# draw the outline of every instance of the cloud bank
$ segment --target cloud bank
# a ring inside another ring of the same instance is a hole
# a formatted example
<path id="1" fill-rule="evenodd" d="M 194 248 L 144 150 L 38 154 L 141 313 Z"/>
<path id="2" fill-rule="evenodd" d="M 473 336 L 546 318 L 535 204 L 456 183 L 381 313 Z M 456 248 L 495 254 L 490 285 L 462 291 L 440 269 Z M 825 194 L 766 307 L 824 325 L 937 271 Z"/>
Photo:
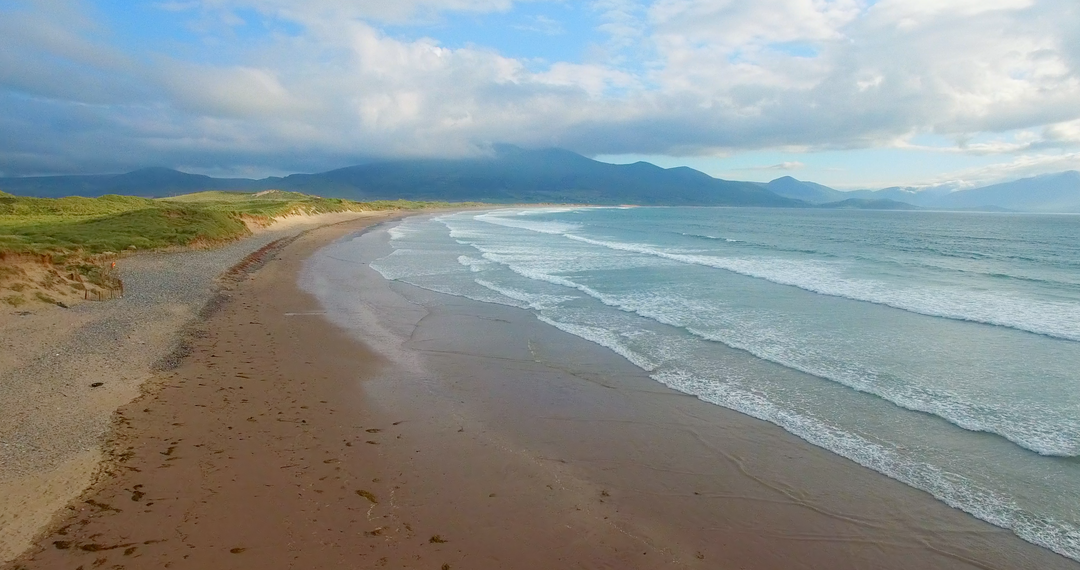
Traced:
<path id="1" fill-rule="evenodd" d="M 479 18 L 544 5 L 506 0 L 308 0 L 198 0 L 163 2 L 143 8 L 151 17 L 184 22 L 185 33 L 167 42 L 122 36 L 92 1 L 40 0 L 0 8 L 0 172 L 9 175 L 121 170 L 154 164 L 225 173 L 270 173 L 333 168 L 370 157 L 473 155 L 497 141 L 530 146 L 559 146 L 587 154 L 717 155 L 764 149 L 822 150 L 917 146 L 921 136 L 955 141 L 935 149 L 945 152 L 1001 155 L 1003 163 L 1073 164 L 1080 141 L 1080 6 L 1073 0 L 670 0 L 597 0 L 581 10 L 602 38 L 574 62 L 507 57 L 498 45 L 469 44 L 451 48 L 436 39 L 400 33 L 464 14 Z M 559 42 L 568 27 L 548 16 L 522 18 L 519 34 L 534 28 Z"/>

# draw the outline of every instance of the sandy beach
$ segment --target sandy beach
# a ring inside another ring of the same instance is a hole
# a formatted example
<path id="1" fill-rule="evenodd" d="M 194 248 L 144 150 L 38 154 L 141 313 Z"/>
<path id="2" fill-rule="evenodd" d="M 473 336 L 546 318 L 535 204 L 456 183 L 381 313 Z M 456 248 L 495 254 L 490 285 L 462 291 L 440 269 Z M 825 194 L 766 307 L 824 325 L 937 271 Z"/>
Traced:
<path id="1" fill-rule="evenodd" d="M 928 495 L 813 446 L 776 427 L 667 389 L 610 351 L 546 325 L 526 311 L 452 297 L 385 280 L 366 265 L 388 251 L 382 228 L 360 233 L 370 218 L 310 231 L 234 279 L 188 330 L 188 351 L 155 375 L 144 395 L 118 409 L 104 450 L 71 460 L 91 464 L 104 453 L 107 469 L 96 486 L 65 508 L 46 535 L 7 568 L 756 568 L 982 568 L 1080 568 L 1075 563 L 938 502 Z M 129 393 L 146 378 L 131 374 Z"/>
<path id="2" fill-rule="evenodd" d="M 127 297 L 108 302 L 85 302 L 66 309 L 39 303 L 0 312 L 0 562 L 11 559 L 31 544 L 31 540 L 62 508 L 93 482 L 102 458 L 102 446 L 117 408 L 139 396 L 143 385 L 169 364 L 168 357 L 175 351 L 183 328 L 193 320 L 218 288 L 218 277 L 246 256 L 275 241 L 290 238 L 315 227 L 352 220 L 384 219 L 381 213 L 348 213 L 287 217 L 268 227 L 255 228 L 253 236 L 216 249 L 137 254 L 120 260 L 117 266 L 127 285 Z"/>

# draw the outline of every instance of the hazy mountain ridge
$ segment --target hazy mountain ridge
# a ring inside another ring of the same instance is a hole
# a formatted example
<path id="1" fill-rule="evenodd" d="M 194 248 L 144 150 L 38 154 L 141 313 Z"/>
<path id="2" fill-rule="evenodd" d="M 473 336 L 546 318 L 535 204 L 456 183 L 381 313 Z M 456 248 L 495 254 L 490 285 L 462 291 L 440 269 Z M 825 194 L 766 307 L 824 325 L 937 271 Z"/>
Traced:
<path id="1" fill-rule="evenodd" d="M 1068 171 L 1059 173 L 1047 174 L 972 189 L 953 191 L 947 188 L 937 187 L 923 190 L 895 187 L 878 190 L 839 191 L 811 182 L 800 181 L 790 177 L 782 177 L 762 186 L 782 196 L 803 200 L 812 204 L 822 206 L 838 202 L 848 202 L 848 208 L 857 201 L 864 201 L 863 205 L 857 207 L 900 209 L 880 201 L 906 204 L 922 209 L 1001 211 L 1053 213 L 1080 213 L 1080 171 Z"/>
<path id="2" fill-rule="evenodd" d="M 166 168 L 155 167 L 141 169 L 127 173 L 110 175 L 79 175 L 9 178 L 0 178 L 0 188 L 13 194 L 42 197 L 84 196 L 95 197 L 107 194 L 117 194 L 144 197 L 159 197 L 205 190 L 259 190 L 266 189 L 260 180 L 215 178 L 203 175 L 185 173 Z"/>
<path id="3" fill-rule="evenodd" d="M 953 209 L 970 209 L 985 206 L 994 206 L 1010 210 L 1051 213 L 1080 213 L 1080 171 L 1067 171 L 1058 173 L 1046 174 L 969 190 L 958 191 L 945 195 L 935 202 L 935 206 Z"/>
<path id="4" fill-rule="evenodd" d="M 664 169 L 645 162 L 623 165 L 603 163 L 560 149 L 526 150 L 500 144 L 493 156 L 467 159 L 420 159 L 373 162 L 315 174 L 301 174 L 257 180 L 243 179 L 219 179 L 158 168 L 139 170 L 128 174 L 0 179 L 0 188 L 16 194 L 43 196 L 73 195 L 96 196 L 112 193 L 145 196 L 164 196 L 201 190 L 229 190 L 250 191 L 277 189 L 358 200 L 401 199 L 434 199 L 453 201 L 522 202 L 558 202 L 616 204 L 627 203 L 661 205 L 798 206 L 805 203 L 776 195 L 754 183 L 720 180 L 686 167 Z"/>
<path id="5" fill-rule="evenodd" d="M 371 162 L 316 174 L 299 174 L 261 179 L 216 178 L 163 168 L 148 168 L 118 175 L 77 175 L 17 178 L 0 178 L 0 189 L 14 194 L 49 197 L 115 194 L 158 197 L 208 190 L 254 191 L 276 189 L 358 200 L 399 199 L 495 202 L 547 202 L 608 204 L 807 207 L 875 209 L 941 209 L 1048 212 L 1080 212 L 1080 172 L 1072 171 L 1043 175 L 985 187 L 953 192 L 940 188 L 919 191 L 903 188 L 875 190 L 841 191 L 823 185 L 786 176 L 764 183 L 722 180 L 685 166 L 667 169 L 644 162 L 619 165 L 599 162 L 575 153 L 558 149 L 527 150 L 507 145 L 497 145 L 492 156 L 462 159 L 408 159 Z"/>
<path id="6" fill-rule="evenodd" d="M 847 199 L 815 205 L 819 208 L 836 209 L 860 209 L 883 210 L 922 210 L 923 208 L 908 203 L 890 199 L 882 198 L 875 199 L 869 198 L 851 198 Z"/>

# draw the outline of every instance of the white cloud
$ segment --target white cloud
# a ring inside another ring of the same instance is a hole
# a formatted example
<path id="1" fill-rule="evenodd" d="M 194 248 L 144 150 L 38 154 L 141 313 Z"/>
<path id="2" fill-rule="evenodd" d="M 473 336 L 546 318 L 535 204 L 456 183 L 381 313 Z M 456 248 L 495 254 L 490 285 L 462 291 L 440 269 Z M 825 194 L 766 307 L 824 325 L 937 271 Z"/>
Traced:
<path id="1" fill-rule="evenodd" d="M 528 19 L 527 23 L 515 25 L 514 28 L 524 31 L 534 32 L 546 35 L 555 36 L 566 34 L 566 30 L 560 22 L 551 18 L 540 15 L 535 15 Z"/>
<path id="2" fill-rule="evenodd" d="M 817 0 L 595 0 L 588 5 L 607 40 L 586 62 L 552 62 L 543 69 L 480 46 L 450 49 L 431 38 L 407 39 L 387 35 L 383 24 L 425 21 L 448 12 L 496 12 L 514 9 L 513 0 L 307 0 L 191 0 L 160 3 L 171 17 L 223 18 L 245 8 L 291 24 L 296 33 L 270 35 L 248 46 L 222 36 L 226 52 L 219 63 L 193 60 L 180 54 L 133 54 L 114 47 L 76 0 L 45 0 L 29 9 L 0 10 L 0 115 L 0 160 L 26 172 L 56 167 L 65 152 L 73 169 L 124 151 L 165 162 L 178 155 L 187 164 L 205 163 L 208 168 L 290 164 L 319 166 L 365 155 L 462 155 L 491 142 L 565 146 L 585 153 L 702 155 L 768 148 L 817 150 L 908 145 L 916 134 L 933 134 L 961 141 L 945 152 L 1014 156 L 1016 164 L 1053 166 L 1052 151 L 1080 146 L 1080 10 L 1074 0 Z M 563 28 L 538 16 L 532 20 L 554 34 Z"/>
<path id="3" fill-rule="evenodd" d="M 1037 154 L 1020 156 L 1008 161 L 987 166 L 946 173 L 927 181 L 914 185 L 923 187 L 946 186 L 958 188 L 971 188 L 1053 172 L 1069 170 L 1080 170 L 1080 153 L 1063 153 L 1059 154 Z"/>
<path id="4" fill-rule="evenodd" d="M 734 50 L 777 42 L 832 40 L 843 38 L 842 28 L 858 17 L 862 10 L 863 0 L 762 0 L 754 2 L 735 0 L 659 0 L 652 5 L 649 11 L 651 20 L 661 36 L 674 36 L 681 42 L 692 44 L 706 44 L 728 50 Z"/>
<path id="5" fill-rule="evenodd" d="M 1043 134 L 1043 140 L 1052 143 L 1064 146 L 1080 146 L 1080 119 L 1077 120 L 1048 125 Z"/>
<path id="6" fill-rule="evenodd" d="M 311 24 L 322 21 L 361 20 L 401 23 L 420 18 L 429 18 L 444 12 L 494 12 L 510 10 L 515 0 L 307 0 L 300 2 L 292 0 L 199 0 L 190 2 L 169 2 L 167 8 L 199 9 L 213 11 L 227 11 L 239 8 L 253 9 L 268 15 Z"/>
<path id="7" fill-rule="evenodd" d="M 779 163 L 770 165 L 746 167 L 742 168 L 732 168 L 731 171 L 788 171 L 802 169 L 806 166 L 803 162 L 797 161 L 786 161 Z"/>

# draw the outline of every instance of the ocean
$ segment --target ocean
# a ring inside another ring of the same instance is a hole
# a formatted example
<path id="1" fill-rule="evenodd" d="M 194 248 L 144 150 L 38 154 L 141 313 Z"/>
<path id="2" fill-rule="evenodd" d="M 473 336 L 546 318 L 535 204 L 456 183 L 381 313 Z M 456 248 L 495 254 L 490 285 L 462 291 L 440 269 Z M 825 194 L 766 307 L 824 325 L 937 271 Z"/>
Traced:
<path id="1" fill-rule="evenodd" d="M 808 442 L 933 495 L 936 499 L 1080 562 L 1080 216 L 926 212 L 894 212 L 726 208 L 565 208 L 505 209 L 408 218 L 389 230 L 393 252 L 370 265 L 386 278 L 449 294 L 527 309 L 545 323 L 613 350 L 668 387 L 777 425 Z"/>

